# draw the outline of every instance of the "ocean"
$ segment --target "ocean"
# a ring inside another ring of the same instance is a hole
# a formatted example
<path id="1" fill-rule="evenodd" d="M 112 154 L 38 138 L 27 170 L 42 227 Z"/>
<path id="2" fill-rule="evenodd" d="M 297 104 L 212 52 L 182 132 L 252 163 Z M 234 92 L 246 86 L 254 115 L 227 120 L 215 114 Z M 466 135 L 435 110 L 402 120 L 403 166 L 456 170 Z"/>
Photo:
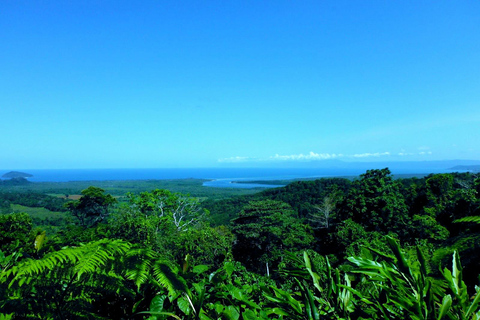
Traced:
<path id="1" fill-rule="evenodd" d="M 205 179 L 212 180 L 204 183 L 205 186 L 218 187 L 251 188 L 256 187 L 274 187 L 271 185 L 267 185 L 236 183 L 231 183 L 232 181 L 265 180 L 283 180 L 301 178 L 356 176 L 362 174 L 368 169 L 379 168 L 385 167 L 371 164 L 358 165 L 324 168 L 186 168 L 142 169 L 59 169 L 41 170 L 37 169 L 29 170 L 15 170 L 32 174 L 28 180 L 34 182 L 52 182 L 85 181 L 131 180 L 187 179 L 188 178 Z M 422 165 L 417 167 L 407 166 L 398 166 L 390 168 L 393 174 L 422 174 L 451 172 L 441 166 L 432 166 Z M 0 176 L 9 171 L 5 170 L 5 172 L 0 171 Z"/>

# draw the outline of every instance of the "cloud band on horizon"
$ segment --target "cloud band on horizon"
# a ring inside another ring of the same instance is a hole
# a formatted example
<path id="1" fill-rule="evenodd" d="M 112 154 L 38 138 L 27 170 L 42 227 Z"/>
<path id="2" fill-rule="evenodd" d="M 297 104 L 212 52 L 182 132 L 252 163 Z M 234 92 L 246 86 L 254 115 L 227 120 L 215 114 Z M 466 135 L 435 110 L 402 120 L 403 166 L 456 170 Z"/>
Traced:
<path id="1" fill-rule="evenodd" d="M 316 161 L 337 159 L 341 158 L 354 159 L 377 158 L 382 157 L 389 157 L 393 154 L 387 151 L 383 152 L 368 153 L 370 152 L 363 153 L 359 153 L 350 155 L 331 153 L 316 153 L 312 151 L 307 154 L 299 153 L 301 154 L 286 155 L 282 155 L 276 154 L 267 158 L 248 157 L 242 156 L 238 156 L 218 159 L 218 162 L 229 163 L 247 162 L 290 161 Z M 393 155 L 401 156 L 426 155 L 430 155 L 433 153 L 430 151 L 427 152 L 423 151 L 416 153 L 407 153 L 403 151 Z"/>

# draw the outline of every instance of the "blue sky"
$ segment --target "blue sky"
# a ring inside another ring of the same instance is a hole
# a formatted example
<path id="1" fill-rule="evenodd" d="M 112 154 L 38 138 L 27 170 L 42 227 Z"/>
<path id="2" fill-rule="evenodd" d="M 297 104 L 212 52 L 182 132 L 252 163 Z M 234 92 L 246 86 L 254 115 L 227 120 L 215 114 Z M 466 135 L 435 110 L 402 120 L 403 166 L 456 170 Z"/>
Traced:
<path id="1" fill-rule="evenodd" d="M 480 1 L 112 1 L 34 1 L 4 0 L 0 6 L 0 169 L 80 168 L 130 168 L 244 166 L 268 166 L 281 162 L 300 166 L 306 162 L 334 159 L 346 161 L 407 161 L 457 159 L 480 160 Z"/>

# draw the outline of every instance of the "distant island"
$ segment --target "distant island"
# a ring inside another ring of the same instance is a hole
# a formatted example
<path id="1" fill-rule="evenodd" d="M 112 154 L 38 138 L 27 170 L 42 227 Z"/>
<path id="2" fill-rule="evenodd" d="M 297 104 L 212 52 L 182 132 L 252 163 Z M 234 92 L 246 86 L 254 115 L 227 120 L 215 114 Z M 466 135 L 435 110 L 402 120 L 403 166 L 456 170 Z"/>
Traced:
<path id="1" fill-rule="evenodd" d="M 7 173 L 3 175 L 2 174 L 2 178 L 10 179 L 25 178 L 33 177 L 33 175 L 32 174 L 16 171 L 11 171 Z"/>
<path id="2" fill-rule="evenodd" d="M 458 165 L 453 167 L 449 169 L 452 170 L 463 170 L 476 172 L 480 172 L 480 165 Z"/>

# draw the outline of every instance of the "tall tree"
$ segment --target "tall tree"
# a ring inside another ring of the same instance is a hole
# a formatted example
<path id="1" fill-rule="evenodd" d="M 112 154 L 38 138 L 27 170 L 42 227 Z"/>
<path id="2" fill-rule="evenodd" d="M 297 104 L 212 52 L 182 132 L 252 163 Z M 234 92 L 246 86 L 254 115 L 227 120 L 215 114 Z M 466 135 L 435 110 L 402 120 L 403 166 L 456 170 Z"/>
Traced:
<path id="1" fill-rule="evenodd" d="M 261 273 L 265 270 L 267 274 L 269 269 L 279 263 L 286 250 L 291 251 L 299 250 L 308 247 L 313 241 L 313 237 L 312 232 L 309 226 L 302 224 L 299 220 L 295 218 L 295 213 L 289 205 L 283 202 L 270 200 L 253 201 L 243 208 L 236 219 L 233 220 L 233 232 L 236 236 L 236 240 L 233 248 L 235 259 L 245 264 L 248 268 Z"/>
<path id="2" fill-rule="evenodd" d="M 108 194 L 105 194 L 103 189 L 91 186 L 81 191 L 82 197 L 78 200 L 66 203 L 65 205 L 70 211 L 73 216 L 77 218 L 80 225 L 84 227 L 92 227 L 106 219 L 109 213 L 110 207 L 117 201 L 114 197 Z"/>
<path id="3" fill-rule="evenodd" d="M 360 179 L 355 181 L 345 201 L 342 214 L 344 219 L 351 218 L 365 227 L 367 231 L 379 231 L 386 232 L 390 231 L 403 232 L 404 227 L 408 222 L 408 209 L 405 203 L 405 199 L 400 191 L 400 184 L 392 178 L 390 170 L 387 168 L 381 169 L 369 170 L 364 174 L 362 174 Z"/>

